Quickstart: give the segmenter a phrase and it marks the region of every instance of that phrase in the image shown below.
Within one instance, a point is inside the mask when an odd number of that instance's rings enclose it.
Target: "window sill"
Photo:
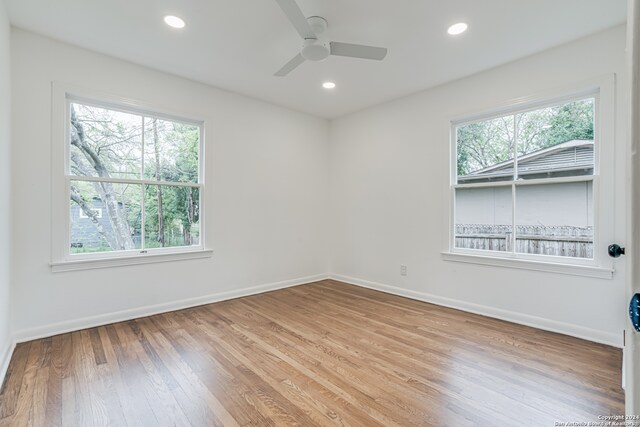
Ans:
[[[194,259],[210,258],[213,254],[213,250],[199,250],[194,251],[158,254],[142,254],[134,256],[129,256],[109,258],[71,260],[50,263],[52,273],[82,270],[105,268],[120,267],[132,265],[167,262]]]
[[[612,280],[614,271],[612,268],[607,268],[583,265],[548,262],[518,259],[505,258],[482,255],[476,255],[448,252],[441,252],[442,259],[448,261],[468,263],[506,268],[511,268],[546,272],[596,278]]]

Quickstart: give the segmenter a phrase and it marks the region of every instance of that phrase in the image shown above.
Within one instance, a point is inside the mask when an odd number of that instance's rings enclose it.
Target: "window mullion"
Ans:
[[[145,249],[145,219],[146,215],[145,202],[145,198],[146,190],[144,182],[141,186],[141,250],[144,251]],[[141,139],[142,143],[141,162],[141,174],[140,179],[144,180],[145,154],[145,118],[146,117],[142,116],[142,132]]]
[[[501,181],[478,183],[452,185],[452,188],[458,189],[471,188],[488,188],[509,187],[514,184],[518,187],[537,185],[545,184],[564,183],[586,182],[590,182],[594,181],[596,177],[593,175],[578,175],[580,176],[555,178],[545,178],[525,180],[519,180],[514,183],[513,181]],[[195,183],[191,186],[197,186]]]
[[[146,185],[142,183],[141,188],[141,250],[144,251],[145,249],[145,222],[146,214],[145,203]]]
[[[145,117],[141,116],[142,127],[141,142],[142,146],[141,149],[141,172],[140,179],[144,181],[145,165]]]
[[[513,162],[514,167],[513,168],[514,176],[513,174],[512,193],[512,249],[512,254],[516,254],[517,233],[516,224],[516,182],[518,178],[518,141],[517,134],[518,130],[516,118],[518,117],[515,114],[513,117]]]
[[[180,187],[202,187],[205,185],[194,182],[178,182],[147,180],[136,179],[108,178],[104,178],[92,176],[76,175],[68,175],[71,179],[80,181],[99,182],[104,182],[118,184],[137,184],[156,185]]]
[[[514,254],[516,253],[516,244],[517,240],[516,231],[516,187],[515,183],[512,183],[512,234],[511,238],[512,240],[512,244],[511,253]]]
[[[518,153],[517,149],[518,144],[517,137],[517,126],[516,119],[517,115],[514,115],[513,118],[513,163],[514,166],[513,169],[513,177],[514,183],[518,178]]]

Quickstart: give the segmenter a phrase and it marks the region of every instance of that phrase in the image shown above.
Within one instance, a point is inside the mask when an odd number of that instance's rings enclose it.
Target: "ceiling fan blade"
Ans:
[[[279,5],[299,34],[304,39],[315,38],[317,37],[311,28],[306,18],[297,4],[294,0],[275,0]]]
[[[305,60],[300,53],[293,58],[278,71],[273,75],[275,76],[281,77],[285,76],[305,61]]]
[[[331,55],[334,55],[375,60],[380,60],[384,59],[387,53],[387,49],[385,48],[376,47],[354,44],[338,42],[330,42]]]

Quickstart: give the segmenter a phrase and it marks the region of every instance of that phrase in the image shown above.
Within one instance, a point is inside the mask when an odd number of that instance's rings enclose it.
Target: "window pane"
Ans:
[[[70,189],[71,198],[70,203],[70,254],[140,249],[142,185],[117,184],[100,182],[72,181]]]
[[[198,182],[198,160],[199,138],[199,127],[194,125],[175,122],[153,118],[145,118],[145,179],[172,182]]]
[[[196,246],[200,244],[199,197],[199,189],[195,187],[184,187],[151,185],[146,187],[145,196],[145,248],[152,248],[186,246]]]
[[[70,137],[70,175],[110,178],[140,179],[141,175],[142,159],[142,117],[137,115],[109,110],[102,108],[73,103],[69,106],[71,110]]]
[[[569,176],[592,175],[594,170],[594,99],[586,99],[565,104],[536,110],[516,115],[518,154],[518,179],[548,178]]]
[[[474,188],[456,189],[455,202],[455,248],[500,251],[511,251],[512,243],[512,188],[508,187],[482,188]]]
[[[457,167],[458,183],[466,183],[513,180],[514,124],[514,115],[498,118],[459,126],[456,130],[457,152]]]
[[[516,190],[516,252],[523,253],[582,258],[593,258],[593,234],[594,216],[593,193],[592,182],[553,184],[518,186]]]

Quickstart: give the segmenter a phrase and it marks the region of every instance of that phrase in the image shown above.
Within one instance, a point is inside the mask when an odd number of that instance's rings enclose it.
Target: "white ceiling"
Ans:
[[[320,15],[329,21],[327,35],[331,40],[387,47],[390,51],[383,62],[337,57],[331,57],[320,63],[306,62],[286,77],[273,77],[273,73],[298,52],[301,44],[299,37],[274,0],[5,0],[13,25],[73,44],[188,78],[324,117],[332,118],[484,70],[608,28],[624,22],[626,0],[346,0],[337,1],[297,0],[305,16]],[[161,17],[170,13],[183,17],[187,23],[185,30],[174,30],[164,24]],[[469,30],[461,36],[451,37],[446,32],[448,25],[460,21],[469,22]],[[332,79],[338,86],[332,92],[322,89],[321,82]]]

